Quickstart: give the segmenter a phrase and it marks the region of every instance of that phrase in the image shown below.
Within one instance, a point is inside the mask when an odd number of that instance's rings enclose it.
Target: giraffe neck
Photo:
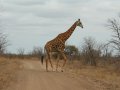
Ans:
[[[63,38],[61,40],[64,42],[71,36],[77,25],[77,22],[75,22],[67,31],[63,33]]]

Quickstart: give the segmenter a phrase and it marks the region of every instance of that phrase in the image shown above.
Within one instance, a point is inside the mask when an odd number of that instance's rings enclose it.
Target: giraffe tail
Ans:
[[[44,55],[42,55],[41,58],[41,63],[43,64]]]
[[[43,64],[44,57],[45,53],[45,47],[44,50],[42,57],[41,55],[41,63]]]

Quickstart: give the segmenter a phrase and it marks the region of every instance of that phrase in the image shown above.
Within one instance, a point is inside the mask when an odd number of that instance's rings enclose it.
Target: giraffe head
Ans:
[[[82,21],[81,23],[80,19],[78,19],[77,24],[77,26],[81,26],[79,27],[83,28]]]

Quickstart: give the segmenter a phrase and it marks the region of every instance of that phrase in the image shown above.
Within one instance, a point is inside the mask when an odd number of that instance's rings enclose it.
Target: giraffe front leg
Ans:
[[[61,71],[62,73],[64,69],[63,69],[66,63],[67,59],[66,54],[65,56],[64,52],[61,52],[61,54],[63,57],[64,62],[63,63]]]
[[[57,59],[56,67],[56,71],[58,71],[59,59]]]
[[[56,71],[58,71],[59,62],[60,54],[59,52],[58,55],[56,62]]]

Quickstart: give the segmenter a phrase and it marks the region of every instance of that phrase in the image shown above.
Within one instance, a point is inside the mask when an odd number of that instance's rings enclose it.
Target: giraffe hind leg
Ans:
[[[46,70],[48,73],[48,59],[46,59]]]
[[[51,55],[52,54],[48,53],[48,59],[50,63],[52,70],[53,72],[53,67],[51,59]]]
[[[59,61],[59,57],[60,57],[58,53],[58,55],[56,65],[56,71],[58,71]]]
[[[48,73],[48,65],[49,53],[47,51],[47,55],[45,56],[47,56],[46,61],[46,70]]]

